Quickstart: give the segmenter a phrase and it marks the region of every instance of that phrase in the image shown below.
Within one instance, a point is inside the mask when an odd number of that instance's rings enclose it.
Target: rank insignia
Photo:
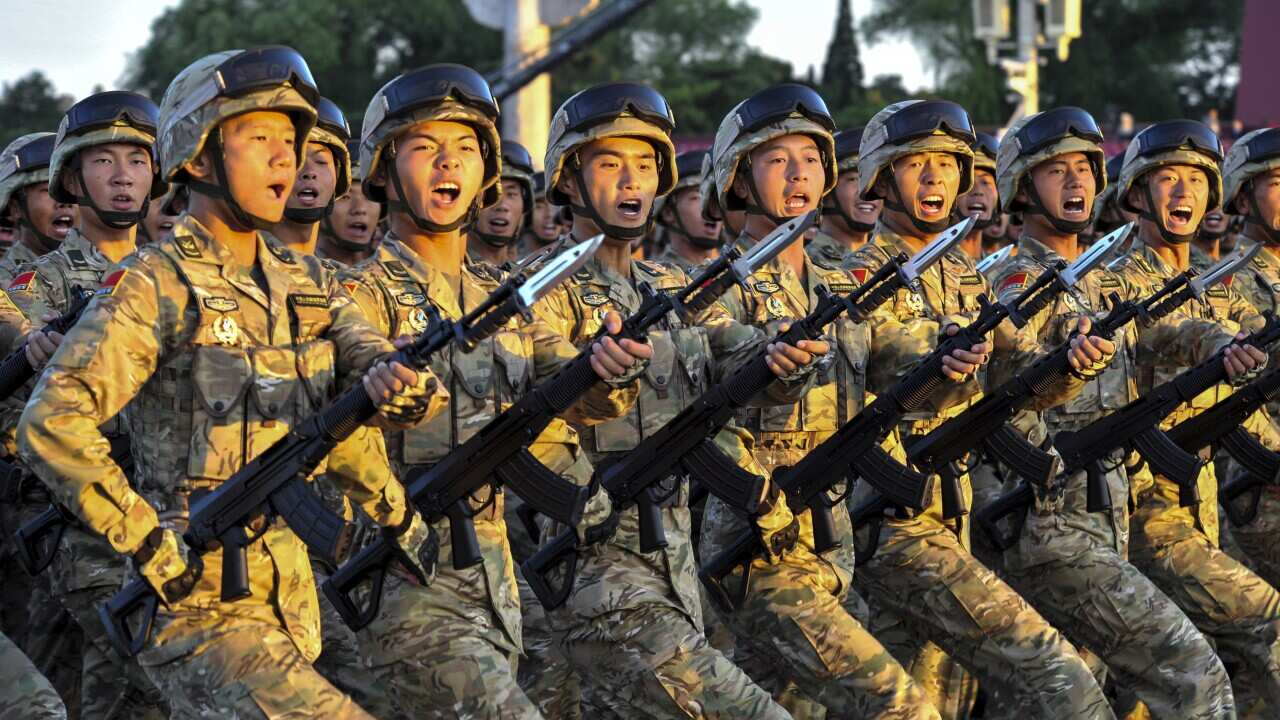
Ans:
[[[602,306],[608,302],[608,297],[602,293],[594,292],[582,294],[581,298],[582,302],[590,306],[595,307]]]
[[[779,284],[769,281],[758,281],[754,286],[757,291],[762,293],[771,294],[777,292],[780,288]]]
[[[229,312],[238,309],[238,303],[234,298],[212,297],[205,297],[203,301],[204,306],[211,310],[222,313]]]

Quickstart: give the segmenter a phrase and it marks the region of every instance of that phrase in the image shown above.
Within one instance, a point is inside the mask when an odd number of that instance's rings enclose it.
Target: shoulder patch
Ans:
[[[408,272],[400,261],[394,260],[389,260],[381,263],[388,275],[394,279],[401,280],[409,280],[410,276]]]
[[[425,303],[426,299],[425,294],[414,292],[404,292],[396,295],[395,297],[397,304],[405,306],[418,306]]]
[[[327,309],[330,307],[329,298],[324,295],[295,293],[288,296],[289,300],[293,305],[303,307],[311,307]]]
[[[36,273],[35,271],[28,271],[20,273],[16,276],[7,288],[8,292],[28,292],[34,288]]]
[[[860,268],[855,268],[849,271],[851,276],[853,277],[856,283],[860,285],[865,283],[870,274],[869,270],[867,268],[859,267]]]
[[[1121,287],[1121,283],[1118,277],[1111,272],[1101,273],[1099,280],[1101,287],[1116,288]]]
[[[295,264],[295,260],[292,252],[286,248],[273,243],[268,242],[266,245],[269,251],[281,262],[287,264]]]
[[[763,293],[770,294],[777,292],[781,287],[776,283],[771,281],[762,280],[756,282],[754,286],[756,291]]]
[[[181,254],[188,258],[194,259],[203,257],[199,245],[193,237],[186,235],[174,237],[175,244]]]
[[[125,269],[118,269],[107,276],[100,288],[96,291],[95,295],[113,295],[118,285],[126,275],[128,271]]]
[[[1003,292],[1007,289],[1015,288],[1020,289],[1026,286],[1028,282],[1028,273],[1024,272],[1018,272],[1010,275],[1001,283],[998,292]]]
[[[345,289],[349,294],[354,295],[359,286],[359,283],[354,281],[346,281],[341,283]]]
[[[80,269],[88,269],[90,266],[82,251],[78,249],[70,249],[65,253],[68,259],[73,268]]]
[[[582,302],[590,306],[594,307],[603,305],[608,302],[608,297],[602,293],[594,292],[589,292],[581,295]]]
[[[233,298],[215,297],[205,297],[202,302],[205,307],[211,310],[224,313],[238,309],[238,301]]]

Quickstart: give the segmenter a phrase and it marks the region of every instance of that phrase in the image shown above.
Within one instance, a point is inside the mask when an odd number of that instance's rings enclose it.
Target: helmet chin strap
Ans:
[[[696,248],[703,250],[711,250],[719,247],[719,241],[718,237],[712,238],[708,238],[701,236],[696,236],[689,231],[684,224],[679,212],[675,207],[671,207],[672,214],[674,221],[672,224],[675,232],[681,235],[692,245]]]
[[[1267,245],[1280,245],[1280,231],[1272,227],[1271,224],[1263,219],[1259,210],[1254,193],[1254,187],[1251,179],[1248,186],[1248,190],[1250,197],[1250,211],[1246,218],[1245,222],[1255,226],[1261,231]]]
[[[284,219],[297,224],[304,225],[314,224],[326,218],[332,213],[335,201],[332,197],[326,206],[319,208],[290,208],[286,206],[284,213]]]
[[[1146,209],[1139,213],[1140,217],[1153,223],[1164,241],[1171,245],[1182,245],[1190,242],[1199,237],[1199,227],[1191,233],[1183,235],[1173,233],[1166,228],[1163,222],[1150,208],[1154,208],[1155,204],[1148,185],[1144,183],[1143,190],[1146,200]]]
[[[891,170],[885,170],[888,174],[889,184],[892,189],[896,199],[884,198],[883,202],[885,207],[906,215],[917,231],[928,234],[935,234],[941,232],[951,225],[949,217],[936,221],[927,222],[920,219],[907,209],[901,199],[901,193],[898,187],[896,179]]]
[[[326,214],[320,221],[322,231],[334,245],[343,250],[352,253],[363,252],[369,250],[369,245],[349,241],[341,237],[336,231],[332,224],[330,215]]]
[[[834,209],[841,220],[848,230],[853,233],[868,233],[874,230],[875,224],[861,222],[856,220],[846,212],[843,206],[838,200],[834,198],[834,192],[823,201],[823,210]]]
[[[478,207],[481,197],[476,198],[468,212],[451,222],[445,224],[437,223],[419,215],[408,203],[403,200],[406,196],[393,154],[389,175],[400,200],[387,200],[389,209],[406,214],[421,231],[433,234],[442,234],[454,231],[465,225],[472,223],[478,213]]]
[[[27,200],[25,189],[18,194],[18,207],[21,215],[17,218],[17,224],[19,228],[25,228],[35,237],[37,242],[45,253],[52,252],[60,246],[61,241],[39,231],[31,220]]]
[[[634,227],[625,227],[606,222],[600,215],[592,201],[580,167],[575,163],[574,174],[579,192],[583,202],[582,206],[570,204],[570,207],[575,214],[579,214],[593,221],[606,236],[617,239],[634,240],[645,236],[651,231],[654,224],[652,208],[644,224]]]
[[[116,230],[124,230],[139,224],[147,215],[150,202],[150,193],[145,197],[140,209],[136,211],[110,211],[99,208],[94,201],[86,183],[83,172],[83,166],[77,169],[76,177],[83,194],[76,198],[78,205],[92,210],[105,225]]]
[[[231,191],[223,157],[220,135],[214,134],[209,137],[207,143],[213,162],[217,184],[193,179],[187,182],[189,190],[209,197],[223,200],[230,211],[237,231],[246,232],[253,230],[268,230],[276,223],[248,212],[235,199]]]
[[[1081,221],[1068,221],[1058,217],[1049,211],[1044,205],[1033,182],[1027,182],[1024,178],[1023,187],[1030,201],[1030,206],[1023,210],[1024,214],[1035,214],[1044,216],[1053,228],[1062,234],[1078,234],[1087,229],[1090,222],[1088,218]]]
[[[523,230],[523,225],[524,219],[522,216],[517,222],[514,229],[514,233],[509,236],[481,232],[478,228],[478,224],[474,225],[470,228],[470,232],[477,236],[482,241],[494,249],[502,249],[516,244]]]

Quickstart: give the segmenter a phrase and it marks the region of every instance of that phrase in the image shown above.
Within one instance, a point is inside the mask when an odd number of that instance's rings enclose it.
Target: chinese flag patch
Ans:
[[[1028,274],[1024,272],[1012,274],[1003,282],[997,292],[1002,292],[1007,289],[1013,287],[1022,287],[1027,284]]]
[[[354,295],[359,284],[355,282],[344,282],[343,285],[346,290],[349,294]]]
[[[112,295],[120,282],[127,274],[127,270],[121,269],[113,272],[107,277],[96,293],[98,295]]]
[[[869,274],[868,269],[864,268],[856,268],[849,271],[856,283],[860,285],[866,282],[866,280]]]
[[[13,292],[25,292],[30,290],[34,286],[35,271],[28,271],[18,274],[8,287],[8,291]]]

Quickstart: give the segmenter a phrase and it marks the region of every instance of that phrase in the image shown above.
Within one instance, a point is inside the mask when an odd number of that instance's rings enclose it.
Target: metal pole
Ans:
[[[551,80],[549,74],[543,73],[533,78],[518,91],[502,100],[502,136],[518,141],[528,149],[536,165],[540,166],[546,151],[551,111]],[[547,47],[550,37],[550,28],[540,22],[538,0],[508,0],[504,36],[504,65],[514,67],[524,58]]]

